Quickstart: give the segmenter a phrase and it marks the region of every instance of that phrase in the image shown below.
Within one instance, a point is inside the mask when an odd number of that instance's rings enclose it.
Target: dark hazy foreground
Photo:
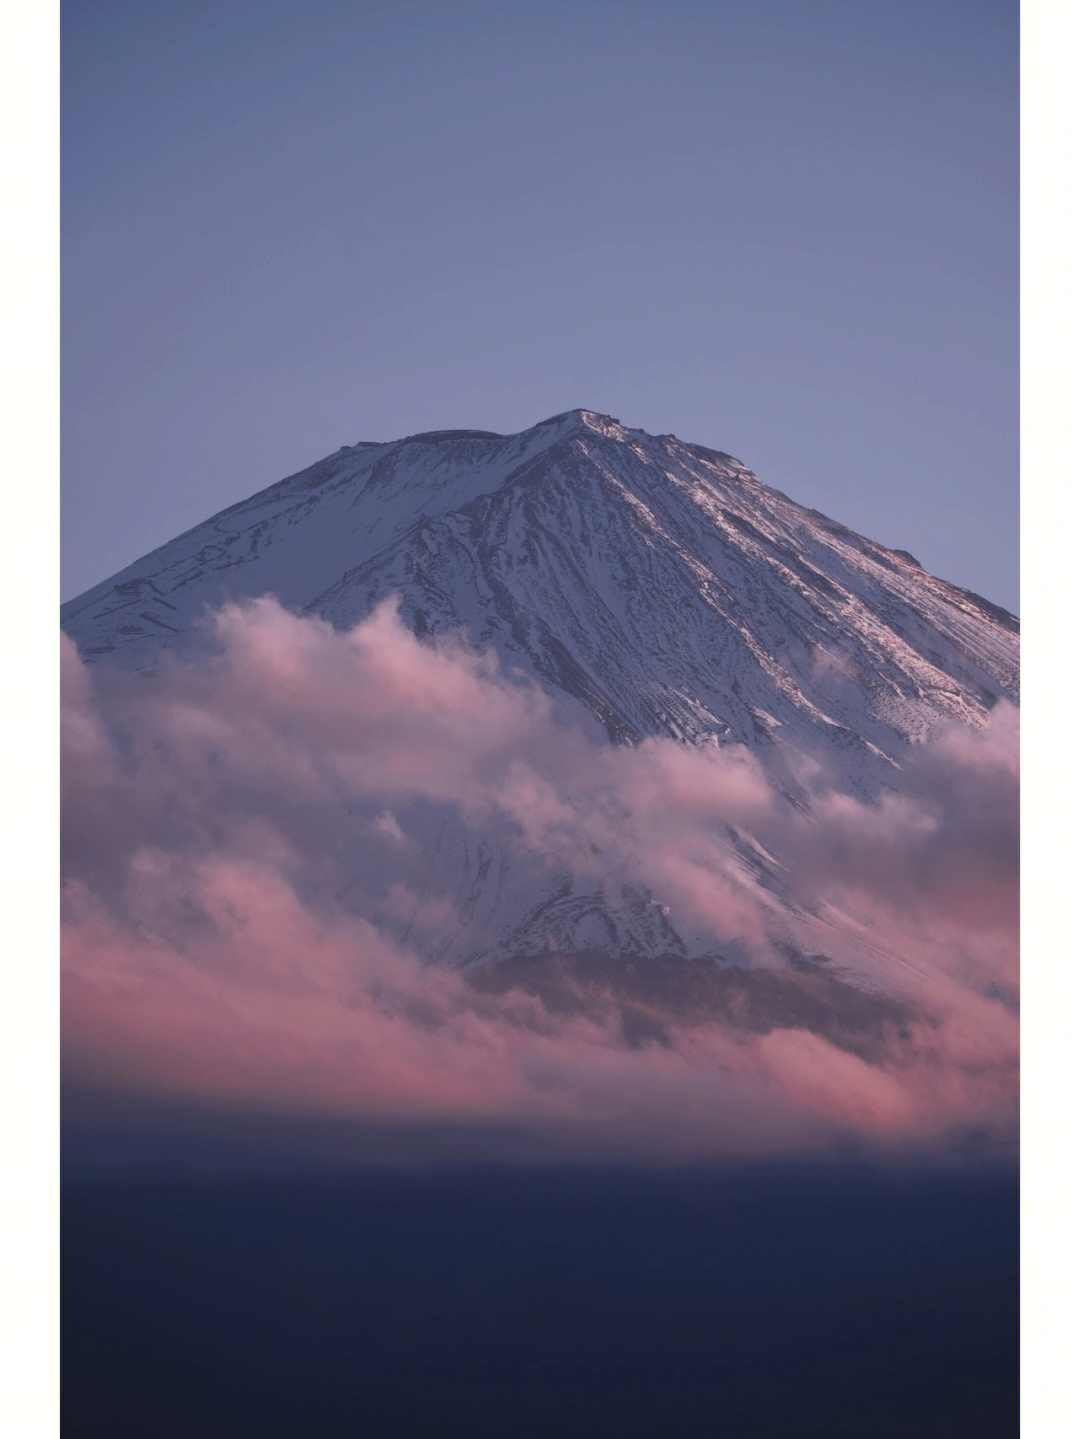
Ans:
[[[85,1130],[66,1144],[63,1225],[64,1297],[64,1432],[66,1436],[331,1435],[722,1435],[999,1436],[1017,1432],[1017,1181],[1010,1166],[897,1170],[859,1164],[742,1166],[708,1171],[442,1165],[412,1172],[285,1169],[243,1173],[163,1161],[167,1144],[142,1156],[108,1152]]]

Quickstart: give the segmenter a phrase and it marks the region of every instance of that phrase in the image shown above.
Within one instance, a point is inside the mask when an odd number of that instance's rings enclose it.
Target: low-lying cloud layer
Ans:
[[[749,751],[687,747],[664,739],[616,749],[530,684],[455,641],[418,642],[387,604],[347,634],[265,599],[211,615],[203,651],[163,657],[154,677],[86,665],[63,639],[64,1058],[72,1080],[297,1112],[383,1122],[514,1123],[626,1156],[669,1158],[784,1151],[860,1136],[885,1144],[928,1144],[972,1130],[1008,1142],[1015,1125],[1017,933],[1017,712],[998,706],[986,731],[949,730],[914,756],[891,790],[872,803],[854,798],[824,769],[808,809],[777,796]],[[481,954],[499,939],[446,858],[447,834],[503,854],[507,893],[564,870],[612,896],[651,893],[692,948],[797,975],[791,956],[828,956],[830,974],[896,1001],[896,1015],[864,1049],[780,1014],[766,1025],[675,1013],[630,1041],[619,997],[561,1010],[520,989],[483,985],[429,957],[449,940]]]

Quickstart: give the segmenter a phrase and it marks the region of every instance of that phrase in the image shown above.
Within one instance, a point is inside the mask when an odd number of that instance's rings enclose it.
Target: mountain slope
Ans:
[[[861,788],[945,718],[980,725],[996,699],[1018,697],[1018,624],[1008,613],[923,571],[913,558],[870,541],[769,489],[730,456],[628,428],[589,411],[572,411],[515,436],[451,431],[344,450],[196,527],[65,606],[61,621],[87,659],[144,665],[160,645],[183,644],[203,605],[271,592],[288,606],[349,626],[389,594],[400,594],[403,614],[418,635],[465,627],[471,641],[584,704],[621,741],[651,735],[754,746],[784,785],[798,787],[786,768],[785,750],[844,752],[851,783]]]
[[[205,606],[272,593],[286,606],[349,627],[395,595],[405,622],[419,637],[457,631],[595,718],[616,742],[659,736],[698,746],[748,745],[775,789],[803,809],[818,780],[866,800],[888,788],[911,749],[951,720],[982,728],[997,701],[1018,699],[1018,623],[1006,612],[925,572],[912,557],[872,542],[767,487],[731,457],[578,409],[516,435],[446,432],[348,448],[204,522],[62,608],[62,624],[88,662],[152,668],[159,649],[190,645]],[[458,816],[422,807],[406,818],[416,867],[408,882],[416,906],[369,915],[406,944],[418,944],[415,917],[427,903],[449,899],[458,922],[422,945],[428,957],[480,967],[554,956],[592,983],[617,965],[716,957],[715,948],[674,927],[662,899],[613,869],[605,886],[560,864],[522,863],[504,833],[476,831]],[[731,831],[730,873],[789,921],[781,949],[797,931],[802,952],[864,953],[863,979],[881,965],[841,915],[806,912],[786,890],[782,869],[751,835]],[[803,1010],[833,983],[804,968],[788,976]],[[341,899],[370,912],[371,888],[345,878]],[[366,840],[357,840],[356,873],[370,873],[384,862]],[[714,1004],[732,1002],[727,982],[713,993]]]

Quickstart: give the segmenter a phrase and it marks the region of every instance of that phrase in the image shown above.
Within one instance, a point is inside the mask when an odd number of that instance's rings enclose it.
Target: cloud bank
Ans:
[[[748,750],[691,748],[662,739],[616,749],[522,678],[454,639],[419,642],[387,603],[347,633],[265,599],[212,613],[198,652],[163,655],[154,676],[86,665],[63,639],[63,956],[65,1065],[69,1080],[285,1112],[389,1123],[516,1124],[622,1156],[667,1159],[789,1151],[853,1140],[888,1146],[934,1145],[963,1132],[1009,1143],[1015,1132],[1017,936],[1017,713],[999,705],[985,731],[951,730],[918,751],[893,788],[871,803],[844,793],[841,776],[823,773],[808,809],[777,796]],[[480,952],[499,938],[446,857],[449,835],[504,856],[507,893],[565,871],[609,894],[651,893],[698,951],[771,967],[797,985],[812,961],[846,992],[895,997],[898,1017],[879,1026],[872,1051],[780,1015],[766,1023],[678,1013],[631,1043],[618,995],[557,1009],[519,988],[477,987],[466,971],[429,961],[449,935]]]

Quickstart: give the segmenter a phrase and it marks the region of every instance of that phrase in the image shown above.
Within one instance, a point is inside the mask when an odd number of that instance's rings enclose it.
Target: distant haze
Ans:
[[[932,3],[596,3],[528,5],[239,1],[228,4],[65,0],[63,73],[63,595],[71,597],[207,516],[345,444],[449,427],[513,432],[578,405],[737,455],[765,481],[998,603],[1017,610],[1016,5],[991,0]]]

